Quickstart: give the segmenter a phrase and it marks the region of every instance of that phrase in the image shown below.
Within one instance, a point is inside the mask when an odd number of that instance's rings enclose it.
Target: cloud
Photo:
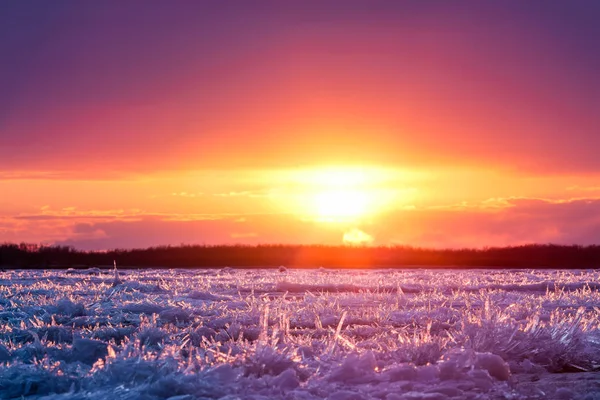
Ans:
[[[76,224],[73,228],[73,233],[78,234],[86,234],[94,232],[97,230],[92,223],[80,223]]]
[[[600,186],[582,186],[574,185],[576,186],[571,186],[566,188],[566,190],[570,191],[574,191],[591,192],[600,191]]]
[[[431,247],[471,247],[517,245],[529,243],[590,244],[600,243],[600,199],[553,200],[530,198],[503,198],[499,203],[505,203],[505,207],[487,207],[484,201],[480,207],[475,206],[459,208],[453,207],[393,212],[386,217],[386,225],[377,226],[377,237],[384,237],[395,243]]]
[[[213,196],[220,197],[255,197],[253,198],[262,197],[268,197],[273,195],[274,190],[270,190],[242,191],[232,191],[224,193],[219,193],[213,194]]]
[[[81,210],[47,210],[37,218],[18,216],[0,218],[0,241],[54,243],[74,246],[78,248],[102,250],[113,248],[144,247],[179,243],[236,244],[284,243],[327,244],[357,243],[377,245],[399,244],[426,247],[474,247],[516,245],[531,243],[579,244],[586,245],[600,243],[600,198],[575,199],[500,198],[479,203],[395,210],[361,223],[324,223],[300,218],[287,214],[191,214],[145,213],[141,211],[91,211],[89,217]]]
[[[349,244],[353,245],[358,244],[371,244],[374,240],[372,236],[357,228],[354,228],[344,233],[343,238],[343,244]]]
[[[99,219],[103,220],[110,219],[117,219],[119,216],[109,214],[100,216],[98,215],[62,215],[40,214],[28,214],[24,215],[18,215],[13,217],[14,219],[19,220],[43,221],[56,220],[73,220],[86,219],[84,220]]]
[[[233,239],[241,239],[254,238],[258,237],[258,234],[254,232],[249,232],[247,233],[231,233],[230,236]]]
[[[108,169],[90,168],[90,165],[76,165],[71,169],[60,170],[62,169],[55,170],[49,165],[47,170],[43,171],[37,170],[0,169],[0,180],[5,181],[28,181],[32,180],[49,181],[109,181],[135,179],[137,176],[131,171],[119,171]]]
[[[98,220],[105,221],[128,220],[145,220],[154,219],[168,221],[188,221],[211,220],[217,220],[227,218],[237,214],[209,213],[160,213],[156,212],[152,213],[137,209],[121,210],[80,210],[73,207],[62,208],[58,210],[42,207],[41,213],[33,214],[19,214],[11,217],[16,220],[45,221],[67,221],[71,220],[80,221],[85,221]]]
[[[203,193],[190,193],[183,191],[181,192],[175,192],[171,193],[171,196],[176,197],[180,197],[193,198],[200,197],[204,195]]]
[[[40,209],[41,213],[31,214],[19,214],[12,217],[17,220],[47,221],[52,220],[92,220],[96,219],[105,220],[125,219],[138,218],[144,214],[139,210],[124,210],[120,209],[116,210],[81,210],[74,207],[66,207],[59,209],[53,209],[47,206],[45,206]]]
[[[272,243],[286,243],[290,244],[305,243],[340,244],[343,232],[338,226],[321,226],[314,223],[302,221],[290,216],[258,215],[246,216],[245,226],[253,231],[240,231],[240,224],[237,216],[212,220],[191,220],[187,221],[152,219],[148,219],[137,221],[115,221],[95,223],[85,227],[84,231],[103,231],[106,235],[100,238],[82,238],[74,234],[70,237],[57,243],[63,245],[71,245],[77,248],[103,250],[114,248],[136,248],[161,245],[186,243],[191,244],[231,244],[242,243],[249,244]]]

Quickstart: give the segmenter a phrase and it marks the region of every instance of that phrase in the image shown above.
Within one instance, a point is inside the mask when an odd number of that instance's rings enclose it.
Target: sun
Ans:
[[[313,215],[319,221],[333,222],[354,221],[359,220],[372,213],[375,209],[377,194],[372,185],[376,180],[372,171],[362,168],[326,168],[309,171],[305,177],[308,184],[306,191],[308,198],[308,213]]]
[[[369,197],[368,193],[357,189],[331,189],[317,192],[313,196],[314,205],[317,215],[321,219],[355,219],[367,214],[369,210]]]
[[[297,169],[285,171],[281,176],[283,189],[278,196],[273,197],[281,210],[298,215],[304,220],[316,221],[326,223],[352,223],[367,222],[371,223],[396,205],[408,200],[398,188],[397,183],[402,172],[379,167],[355,166],[339,166],[335,167],[317,167]]]

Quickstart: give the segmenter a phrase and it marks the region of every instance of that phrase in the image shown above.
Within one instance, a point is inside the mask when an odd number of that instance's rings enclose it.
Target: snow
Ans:
[[[130,313],[141,314],[145,314],[149,315],[158,314],[164,311],[164,307],[156,304],[148,303],[129,303],[123,304],[122,309],[123,312]]]
[[[277,269],[120,270],[116,280],[114,270],[30,271],[18,270],[0,272],[0,398],[59,400],[144,399],[194,400],[199,399],[504,399],[600,399],[600,271],[588,270],[428,270],[424,269],[372,270],[299,270],[285,267]]]
[[[214,295],[214,294],[207,292],[197,291],[193,291],[188,294],[189,299],[190,298],[199,300],[214,301],[220,301],[229,300],[228,298]]]
[[[72,354],[72,360],[81,362],[87,364],[92,365],[100,359],[104,359],[108,354],[108,344],[102,341],[89,339],[73,339]]]
[[[187,311],[177,307],[173,307],[162,311],[159,314],[159,318],[165,322],[176,323],[181,322],[185,323],[190,322],[191,318],[191,314]]]

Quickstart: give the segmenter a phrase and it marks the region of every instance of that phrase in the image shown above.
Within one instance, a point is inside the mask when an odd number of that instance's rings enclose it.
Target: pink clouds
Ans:
[[[504,206],[489,206],[489,202],[471,206],[424,208],[392,211],[375,221],[357,224],[334,224],[303,220],[293,215],[280,214],[200,215],[193,216],[124,213],[117,216],[104,212],[76,215],[34,215],[7,217],[0,220],[0,241],[28,241],[34,231],[36,241],[71,245],[84,249],[101,249],[139,247],[185,243],[204,243],[208,244],[241,243],[248,244],[271,243],[341,244],[350,232],[358,232],[372,240],[373,245],[399,244],[426,247],[475,247],[525,244],[530,243],[591,244],[600,242],[600,199],[585,199],[554,201],[530,198],[508,198],[501,201]]]
[[[484,202],[480,206],[466,207],[438,208],[432,210],[422,209],[409,212],[397,212],[387,218],[388,223],[379,227],[377,237],[383,236],[396,243],[429,247],[473,247],[515,245],[531,243],[592,244],[600,241],[600,199],[586,199],[555,201],[539,199],[509,198],[504,200],[506,205],[502,207],[491,207]]]

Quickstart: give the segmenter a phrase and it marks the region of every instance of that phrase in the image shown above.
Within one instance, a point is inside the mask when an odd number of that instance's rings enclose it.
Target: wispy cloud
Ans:
[[[571,199],[551,199],[512,197],[491,199],[470,205],[452,205],[444,207],[419,207],[392,210],[375,220],[370,219],[359,223],[329,223],[300,218],[291,214],[207,214],[149,213],[142,210],[81,210],[70,208],[55,210],[47,207],[38,214],[6,216],[0,218],[0,241],[26,241],[67,244],[87,249],[138,247],[175,243],[248,243],[313,243],[340,244],[344,242],[367,243],[379,245],[398,244],[432,247],[474,247],[534,243],[591,244],[600,242],[600,198]]]
[[[106,169],[87,169],[81,166],[77,168],[66,170],[55,170],[51,169],[45,170],[12,170],[8,169],[4,170],[0,169],[0,180],[7,181],[29,181],[33,180],[48,181],[123,181],[139,179],[140,175],[130,171],[121,171]]]
[[[232,233],[231,232],[230,237],[234,239],[239,239],[254,238],[258,237],[258,234],[254,232],[250,232],[246,233]]]
[[[579,199],[508,198],[498,202],[504,206],[489,207],[485,204],[469,207],[450,207],[431,209],[417,209],[410,211],[397,211],[386,216],[387,225],[379,228],[378,238],[385,237],[395,243],[437,247],[458,247],[506,245],[515,245],[535,242],[540,243],[585,244],[600,243],[600,199],[593,198]]]
[[[600,191],[600,186],[582,186],[574,185],[576,186],[571,186],[566,188],[566,190],[571,191],[593,192]]]
[[[138,209],[133,209],[125,210],[121,209],[107,210],[81,210],[74,207],[64,207],[60,209],[53,209],[48,206],[42,206],[38,214],[22,214],[14,215],[13,218],[19,220],[35,220],[39,221],[50,220],[88,220],[97,219],[104,220],[131,219],[140,218],[149,215]]]
[[[361,244],[370,244],[374,242],[374,238],[367,233],[357,228],[350,229],[352,230],[344,232],[342,239],[343,243],[352,245]]]
[[[196,193],[190,193],[183,191],[181,192],[175,192],[171,193],[171,196],[175,197],[179,197],[194,198],[204,196],[204,194],[200,192]]]
[[[265,197],[270,197],[274,195],[276,191],[274,190],[258,190],[254,191],[232,191],[224,193],[216,193],[212,195],[219,197],[250,197],[254,198]]]

